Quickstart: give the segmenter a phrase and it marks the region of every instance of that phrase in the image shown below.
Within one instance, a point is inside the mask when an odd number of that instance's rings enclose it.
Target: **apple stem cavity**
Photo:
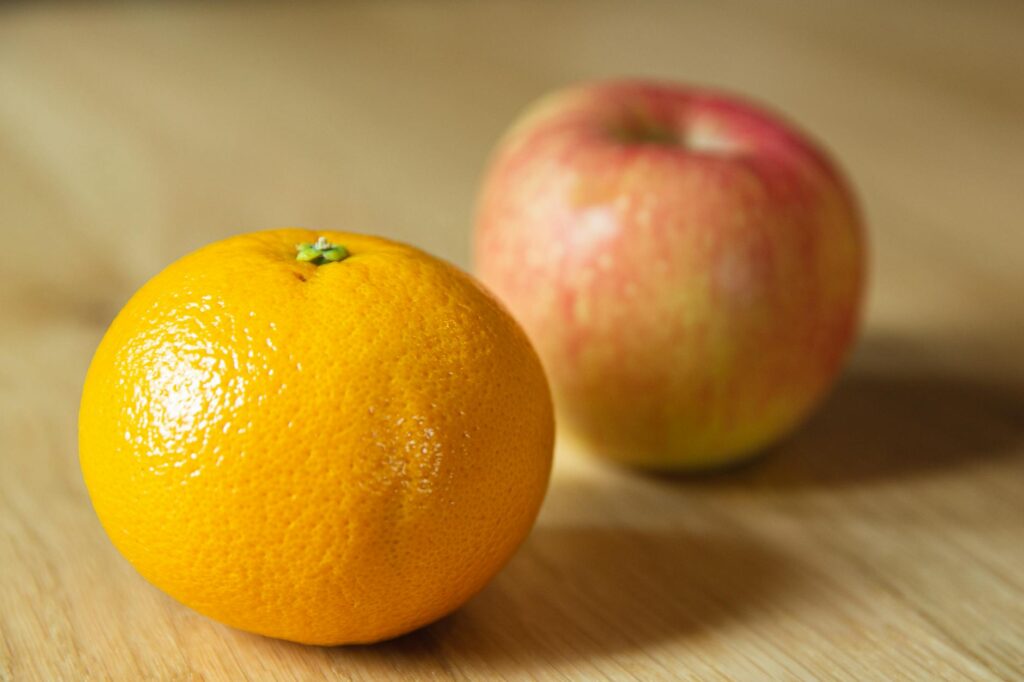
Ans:
[[[670,127],[642,113],[635,111],[633,115],[620,122],[611,129],[612,136],[620,142],[626,144],[649,144],[665,146],[680,146],[680,140],[677,132]]]
[[[621,142],[629,144],[649,144],[665,146],[681,146],[677,137],[672,131],[654,127],[638,127],[628,127],[615,131],[617,137]]]
[[[310,262],[317,266],[332,262],[339,262],[349,257],[350,253],[344,245],[330,243],[325,237],[319,236],[315,243],[302,243],[296,244],[297,255],[296,260],[303,262]]]

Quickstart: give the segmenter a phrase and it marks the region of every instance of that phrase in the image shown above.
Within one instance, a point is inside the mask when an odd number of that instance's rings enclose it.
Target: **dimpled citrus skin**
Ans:
[[[255,633],[311,644],[365,643],[393,637],[428,623],[456,609],[493,577],[529,532],[543,498],[551,466],[554,427],[549,390],[538,359],[518,325],[475,281],[454,267],[406,245],[354,234],[283,229],[242,235],[206,246],[174,263],[141,288],[112,323],[89,366],[80,411],[80,461],[94,508],[114,544],[143,576],[181,602],[221,622]],[[295,260],[295,245],[322,236],[352,253],[343,261],[319,265]]]

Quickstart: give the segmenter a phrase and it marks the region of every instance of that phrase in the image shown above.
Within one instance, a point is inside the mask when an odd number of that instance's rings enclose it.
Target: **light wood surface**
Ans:
[[[703,4],[394,2],[305,5],[290,3],[16,3],[0,7],[0,654],[0,680],[544,678],[823,679],[1022,679],[1024,675],[1024,388],[1024,5],[1017,3],[763,3],[739,1]],[[373,647],[309,648],[239,633],[198,616],[146,584],[110,546],[89,506],[76,461],[76,409],[84,371],[103,330],[132,291],[169,261],[209,241],[243,230],[288,224],[370,231],[409,241],[466,266],[473,195],[488,149],[520,108],[546,90],[580,79],[623,73],[719,84],[771,102],[825,140],[847,167],[865,203],[873,245],[872,286],[864,336],[849,370],[828,404],[796,436],[741,471],[706,478],[659,478],[611,468],[561,444],[549,495],[535,532],[503,573],[462,611],[408,637]]]

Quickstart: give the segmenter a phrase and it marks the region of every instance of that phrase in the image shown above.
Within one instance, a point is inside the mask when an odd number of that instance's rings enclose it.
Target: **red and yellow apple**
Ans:
[[[581,86],[552,94],[532,106],[504,137],[494,155],[479,198],[474,249],[475,271],[520,320],[536,345],[552,382],[562,425],[584,440],[589,450],[622,462],[662,469],[709,468],[749,456],[793,430],[821,400],[836,379],[856,334],[865,280],[865,235],[856,201],[837,167],[816,144],[790,123],[752,103],[714,91],[662,83],[623,81]]]

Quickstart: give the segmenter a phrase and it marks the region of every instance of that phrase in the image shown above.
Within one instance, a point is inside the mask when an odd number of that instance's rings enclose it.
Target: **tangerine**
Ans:
[[[80,464],[95,509],[112,542],[145,578],[181,602],[221,622],[251,632],[311,644],[366,643],[397,636],[448,614],[484,587],[526,537],[542,504],[551,466],[554,424],[549,390],[537,356],[518,325],[480,285],[457,268],[407,245],[355,234],[283,229],[239,235],[204,247],[164,269],[133,296],[106,332],[88,371],[80,408]]]

